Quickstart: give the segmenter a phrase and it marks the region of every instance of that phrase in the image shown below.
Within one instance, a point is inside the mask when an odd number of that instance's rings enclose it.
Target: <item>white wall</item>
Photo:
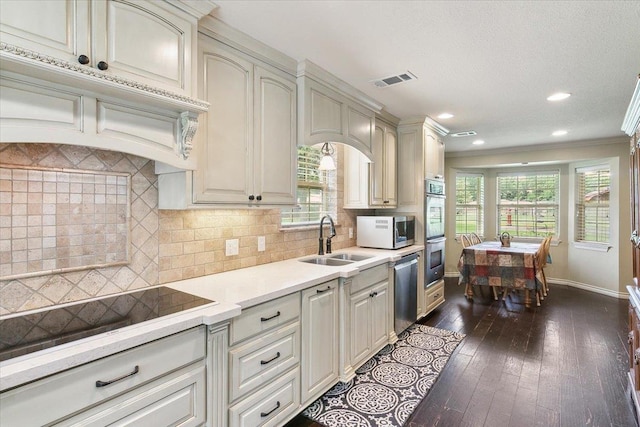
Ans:
[[[632,281],[631,249],[628,240],[631,233],[629,219],[629,138],[622,137],[616,139],[578,142],[549,146],[523,147],[518,149],[490,150],[448,153],[445,161],[447,185],[447,212],[451,212],[447,225],[446,269],[447,275],[456,275],[461,246],[453,237],[455,233],[455,172],[462,170],[485,173],[485,239],[496,239],[496,177],[499,172],[519,170],[560,170],[559,234],[553,238],[560,240],[550,247],[553,263],[546,268],[547,276],[553,282],[585,288],[613,296],[626,296],[625,286]],[[574,210],[573,190],[574,186],[573,176],[576,166],[595,163],[610,163],[612,187],[610,196],[611,222],[611,249],[605,252],[576,248],[574,242],[573,216]]]

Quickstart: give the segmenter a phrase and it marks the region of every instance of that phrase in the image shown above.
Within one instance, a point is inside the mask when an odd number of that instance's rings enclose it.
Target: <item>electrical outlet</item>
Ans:
[[[348,230],[348,236],[351,240],[354,237],[353,228],[350,227]]]
[[[231,240],[226,240],[226,248],[225,252],[226,256],[231,256],[238,255],[239,253],[239,240],[237,239],[229,239]]]
[[[266,247],[266,241],[265,236],[258,236],[258,251],[260,252],[265,251]]]

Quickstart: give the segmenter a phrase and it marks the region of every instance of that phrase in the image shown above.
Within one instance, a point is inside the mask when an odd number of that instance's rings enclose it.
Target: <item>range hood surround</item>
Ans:
[[[207,111],[208,103],[110,75],[90,67],[72,63],[2,43],[0,47],[0,84],[3,94],[0,104],[0,118],[2,122],[1,143],[51,143],[79,145],[123,152],[136,155],[184,169],[195,169],[195,163],[190,155],[200,113]]]

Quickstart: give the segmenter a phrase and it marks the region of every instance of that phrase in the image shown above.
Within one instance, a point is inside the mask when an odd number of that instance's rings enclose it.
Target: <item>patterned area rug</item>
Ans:
[[[339,383],[304,410],[303,415],[328,427],[355,427],[402,426],[433,385],[455,349],[465,336],[458,333],[422,325],[415,324],[399,335],[398,340],[394,345],[388,345],[356,371],[356,377],[347,383]]]

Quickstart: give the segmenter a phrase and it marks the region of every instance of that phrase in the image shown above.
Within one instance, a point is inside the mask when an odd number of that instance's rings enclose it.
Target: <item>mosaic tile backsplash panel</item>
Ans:
[[[130,178],[128,174],[107,173],[75,170],[69,171],[49,168],[43,169],[0,165],[0,280],[128,263],[129,259],[129,246]]]

